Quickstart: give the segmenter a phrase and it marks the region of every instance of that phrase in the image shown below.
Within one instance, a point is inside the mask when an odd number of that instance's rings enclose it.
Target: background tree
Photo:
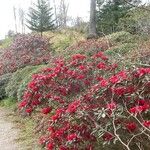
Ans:
[[[88,38],[87,36],[88,39],[92,38],[96,38],[97,37],[96,26],[96,0],[91,0],[90,7],[90,16],[89,29]]]
[[[27,24],[27,26],[30,30],[40,32],[42,37],[43,32],[51,30],[54,30],[54,20],[51,18],[53,17],[52,8],[49,7],[48,1],[44,0],[38,0],[36,5],[35,3],[34,6],[34,7],[29,9],[29,11],[28,15],[29,19],[27,19],[28,26]]]
[[[21,8],[19,8],[19,20],[21,27],[21,31],[23,35],[25,32],[25,13],[23,9]]]
[[[97,14],[96,12],[97,20],[97,30],[103,32],[105,34],[109,34],[115,32],[119,30],[118,25],[120,18],[123,18],[132,7],[133,9],[133,5],[129,5],[132,4],[136,5],[140,3],[140,0],[127,0],[127,2],[123,0],[112,0],[104,1],[106,2],[102,5],[100,5],[98,4],[102,1],[101,0],[97,0]]]
[[[16,11],[16,7],[14,5],[13,10],[13,12],[15,25],[15,32],[17,35],[17,18]]]
[[[58,26],[62,28],[65,28],[67,26],[68,14],[69,3],[66,2],[66,0],[60,0],[60,2],[58,10],[57,18]]]

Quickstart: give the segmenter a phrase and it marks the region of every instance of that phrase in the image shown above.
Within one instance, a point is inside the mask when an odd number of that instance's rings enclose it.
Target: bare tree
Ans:
[[[22,34],[25,33],[25,13],[23,9],[21,8],[19,8],[19,21],[21,25],[21,28]]]
[[[57,28],[59,26],[58,22],[58,18],[57,15],[58,17],[57,11],[57,7],[56,2],[57,1],[53,0],[54,9],[55,19],[56,17],[56,22]]]
[[[59,25],[59,27],[63,27],[63,28],[67,26],[68,15],[68,11],[69,5],[65,0],[61,0],[60,3],[59,8],[59,12],[57,16],[57,20]]]
[[[96,0],[91,0],[90,9],[90,15],[89,30],[88,37],[86,38],[90,39],[93,38],[97,38],[96,25]]]
[[[14,5],[13,10],[14,15],[15,27],[15,31],[17,34],[17,20],[16,13],[16,9]]]

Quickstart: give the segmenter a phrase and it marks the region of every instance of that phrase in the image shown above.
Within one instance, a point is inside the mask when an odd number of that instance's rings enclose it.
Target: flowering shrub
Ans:
[[[28,66],[18,70],[14,73],[13,74],[5,89],[6,93],[7,96],[12,98],[17,99],[17,93],[19,88],[22,84],[23,81],[30,76],[30,78],[35,71],[36,73],[36,71],[41,69],[41,68],[45,66],[43,65],[39,65],[37,66]]]
[[[24,67],[28,65],[37,65],[39,64],[48,62],[50,55],[49,48],[50,48],[49,44],[49,40],[45,38],[40,37],[36,35],[32,35],[28,34],[29,35],[20,35],[16,36],[13,42],[10,46],[9,48],[5,49],[3,53],[1,54],[0,55],[0,75],[3,74],[16,71],[18,69]]]
[[[103,38],[100,38],[102,39],[97,39],[93,40],[95,39],[85,40],[79,41],[78,43],[71,46],[65,49],[63,53],[59,53],[59,55],[63,55],[63,58],[67,58],[65,59],[71,58],[69,57],[75,54],[79,54],[78,53],[86,55],[91,56],[95,53],[99,51],[104,51],[108,49],[110,46],[111,48],[111,44],[107,39]]]
[[[142,148],[147,149],[150,135],[150,122],[149,118],[150,108],[150,82],[149,78],[150,72],[150,68],[139,68],[132,70],[123,70],[119,71],[116,64],[111,64],[106,56],[101,51],[91,56],[89,56],[78,54],[73,55],[70,60],[66,61],[57,59],[53,67],[45,69],[39,74],[33,75],[32,81],[28,83],[28,87],[24,94],[23,99],[19,106],[20,111],[25,112],[30,115],[34,110],[40,112],[46,118],[43,130],[45,134],[40,138],[39,143],[48,150],[58,149],[61,150],[83,150],[101,149],[103,144],[105,148],[111,143],[128,150]]]

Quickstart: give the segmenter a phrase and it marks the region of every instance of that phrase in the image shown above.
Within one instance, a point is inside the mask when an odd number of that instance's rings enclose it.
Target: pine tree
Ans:
[[[97,15],[97,30],[103,32],[105,34],[109,34],[115,32],[119,30],[118,25],[120,19],[121,17],[122,19],[133,6],[129,4],[139,4],[140,0],[127,0],[127,2],[123,0],[110,0],[106,2],[102,5],[98,5],[98,4],[103,0],[97,0],[97,6],[98,6]]]
[[[28,18],[27,21],[28,25],[27,26],[30,30],[40,32],[42,37],[43,33],[43,32],[51,30],[54,30],[54,20],[52,18],[53,14],[52,12],[52,8],[49,7],[48,1],[44,0],[38,0],[36,5],[35,3],[34,6],[35,7],[30,7],[28,15],[29,20]]]

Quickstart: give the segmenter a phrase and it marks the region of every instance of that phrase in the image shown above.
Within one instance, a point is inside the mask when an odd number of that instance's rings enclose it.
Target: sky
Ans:
[[[15,6],[17,8],[22,8],[27,11],[28,9],[31,5],[31,1],[34,2],[37,0],[0,0],[0,39],[4,38],[5,36],[8,32],[8,30],[15,30],[14,23],[13,6]],[[82,17],[86,20],[88,20],[89,16],[90,4],[90,0],[65,0],[69,2],[69,6],[68,15],[74,17]],[[149,0],[142,0],[143,2],[147,2]],[[55,0],[57,4],[57,1],[61,1],[59,0]],[[54,0],[49,0],[52,1]]]
[[[28,9],[31,5],[31,1],[34,2],[37,0],[0,0],[0,33],[0,39],[4,38],[5,36],[8,32],[8,30],[15,30],[14,19],[13,6],[15,6],[17,8],[22,8],[27,11]],[[69,2],[69,6],[68,15],[74,17],[78,17],[76,16],[83,17],[87,20],[89,15],[90,1],[91,0],[65,0]],[[57,2],[60,0],[55,0],[57,4]],[[52,1],[54,0],[49,0]]]

